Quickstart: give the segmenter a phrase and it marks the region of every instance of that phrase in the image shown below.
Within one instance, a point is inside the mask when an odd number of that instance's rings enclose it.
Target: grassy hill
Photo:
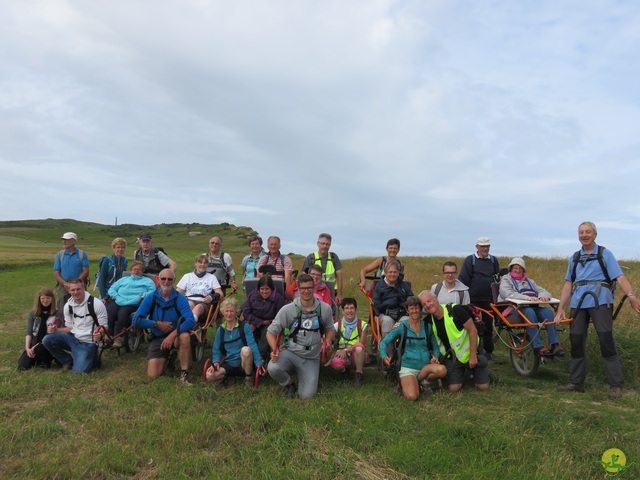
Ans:
[[[102,369],[89,375],[68,375],[57,369],[16,372],[16,364],[23,347],[27,313],[40,286],[52,286],[52,258],[60,248],[59,235],[70,230],[79,234],[79,245],[92,257],[92,274],[101,255],[109,253],[112,237],[123,236],[129,243],[126,256],[132,257],[135,237],[147,230],[179,265],[179,276],[191,270],[195,255],[206,250],[209,236],[220,234],[237,267],[248,249],[244,242],[251,228],[228,225],[136,225],[108,226],[65,220],[0,222],[0,416],[0,478],[215,478],[386,479],[419,478],[452,479],[482,478],[573,479],[603,478],[604,472],[599,462],[606,449],[617,448],[625,452],[628,464],[640,461],[640,398],[637,393],[640,377],[640,339],[637,328],[638,317],[625,305],[614,329],[626,377],[625,397],[610,403],[595,332],[589,331],[587,393],[583,395],[556,394],[556,384],[568,382],[569,357],[547,362],[532,379],[516,375],[509,361],[509,350],[500,343],[496,348],[497,361],[490,363],[494,381],[489,392],[481,393],[468,386],[457,396],[442,391],[412,404],[397,396],[375,367],[365,368],[365,387],[358,391],[325,367],[321,372],[319,395],[308,401],[283,401],[280,388],[268,379],[257,391],[236,385],[221,390],[199,382],[192,388],[181,388],[173,374],[151,382],[145,377],[146,343],[137,354],[105,352]],[[415,293],[439,280],[444,257],[403,257]],[[558,296],[567,260],[527,258],[529,276]],[[371,258],[357,258],[344,261],[345,294],[358,298],[360,317],[367,318],[365,298],[357,288],[358,272]],[[620,262],[635,289],[640,289],[640,263]],[[639,465],[619,474],[619,478],[639,478]],[[568,348],[568,330],[560,333],[561,342]],[[295,268],[301,268],[302,256],[294,256]],[[202,231],[202,236],[189,237],[189,231]],[[203,364],[195,364],[191,371],[201,372]]]

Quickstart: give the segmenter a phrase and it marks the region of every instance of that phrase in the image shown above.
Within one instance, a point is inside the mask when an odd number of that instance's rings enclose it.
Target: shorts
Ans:
[[[462,363],[456,358],[451,359],[447,359],[443,362],[447,369],[446,381],[450,385],[462,384],[464,380],[464,375],[465,371],[468,367],[468,363]],[[478,354],[478,364],[484,366],[478,366],[471,370],[470,370],[473,374],[473,380],[476,385],[482,385],[489,384],[489,374],[487,366],[487,361],[482,354]]]
[[[412,375],[418,378],[421,371],[421,369],[413,369],[402,366],[401,367],[399,373],[399,377],[401,378],[405,376],[408,376]]]
[[[149,346],[147,359],[168,359],[171,349],[166,350],[161,348],[162,343],[166,337],[154,337],[151,341]]]
[[[244,377],[246,374],[244,370],[241,366],[231,366],[225,362],[221,364],[220,363],[220,368],[225,370],[227,378],[228,377],[230,376],[235,377]]]

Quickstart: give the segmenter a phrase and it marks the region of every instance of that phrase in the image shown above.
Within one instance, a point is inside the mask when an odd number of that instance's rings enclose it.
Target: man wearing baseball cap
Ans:
[[[491,310],[489,305],[493,300],[492,295],[491,286],[500,270],[498,259],[489,253],[491,243],[489,237],[478,237],[476,244],[477,252],[467,257],[464,262],[460,271],[459,280],[469,287],[469,293],[472,304],[482,309],[489,311]],[[493,332],[491,316],[483,312],[484,333],[479,332],[482,338],[483,346],[487,359],[493,359]]]
[[[77,236],[74,232],[66,232],[61,237],[63,250],[57,253],[54,262],[54,278],[57,283],[54,289],[56,296],[58,310],[62,309],[65,304],[70,297],[69,290],[70,286],[68,281],[75,278],[81,279],[86,287],[89,276],[89,259],[87,253],[82,250],[76,248]]]

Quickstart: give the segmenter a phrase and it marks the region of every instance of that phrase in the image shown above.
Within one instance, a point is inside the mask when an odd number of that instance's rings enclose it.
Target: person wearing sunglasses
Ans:
[[[158,275],[160,286],[152,295],[147,295],[134,315],[133,323],[135,327],[151,329],[153,338],[150,343],[148,353],[147,373],[150,378],[154,378],[163,374],[166,370],[170,353],[173,348],[177,349],[181,372],[181,382],[186,385],[193,385],[189,373],[189,363],[191,347],[190,331],[196,323],[186,296],[178,292],[174,287],[175,275],[171,269],[164,269]]]

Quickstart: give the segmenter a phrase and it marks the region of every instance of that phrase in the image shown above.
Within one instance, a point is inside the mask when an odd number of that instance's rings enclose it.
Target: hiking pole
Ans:
[[[626,293],[621,299],[613,315],[613,320],[615,320],[619,313],[622,307],[624,302],[627,298],[627,297]]]

